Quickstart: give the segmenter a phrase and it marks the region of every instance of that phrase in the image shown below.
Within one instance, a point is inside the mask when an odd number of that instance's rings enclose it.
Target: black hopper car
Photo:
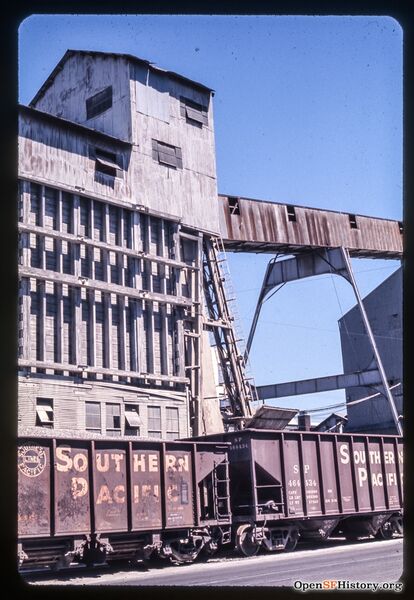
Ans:
[[[18,441],[18,553],[20,568],[63,567],[75,562],[94,564],[117,559],[148,559],[154,556],[168,557],[175,563],[192,562],[202,552],[214,553],[221,545],[231,543],[244,555],[252,556],[262,548],[270,551],[294,549],[299,538],[327,539],[330,535],[339,533],[351,538],[370,535],[386,538],[402,531],[403,485],[403,438],[393,436],[261,430],[247,430],[177,441],[118,440],[110,439],[88,440],[53,437],[21,437]]]

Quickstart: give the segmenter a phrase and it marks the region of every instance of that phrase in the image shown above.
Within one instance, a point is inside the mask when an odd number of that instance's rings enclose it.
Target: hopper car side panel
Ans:
[[[251,430],[247,430],[208,437],[212,439],[231,442],[229,453],[231,473],[232,507],[237,521],[249,517],[258,520],[305,519],[335,515],[341,518],[350,515],[402,510],[402,493],[403,447],[401,438],[392,436]]]
[[[61,553],[70,558],[83,555],[85,549],[96,552],[94,556],[111,552],[116,555],[133,556],[143,547],[149,552],[165,550],[165,555],[172,555],[178,560],[190,560],[209,542],[213,548],[222,537],[222,527],[226,525],[228,533],[231,521],[228,481],[227,445],[202,442],[167,442],[63,439],[48,437],[20,439],[18,449],[18,531],[20,559],[30,563],[30,553],[37,555],[33,560],[39,564],[56,561]],[[180,542],[187,539],[184,548]]]

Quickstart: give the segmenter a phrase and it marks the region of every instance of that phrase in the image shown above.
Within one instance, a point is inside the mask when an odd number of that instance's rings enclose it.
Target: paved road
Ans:
[[[332,539],[324,545],[316,545],[303,546],[292,553],[262,554],[252,558],[232,558],[210,559],[208,562],[177,566],[167,565],[146,570],[142,567],[132,570],[111,568],[106,571],[101,569],[93,576],[62,576],[57,579],[31,580],[37,584],[87,585],[172,586],[292,586],[299,579],[305,582],[321,582],[327,579],[378,583],[398,581],[403,571],[403,539],[395,539],[387,541],[369,540],[351,544]]]

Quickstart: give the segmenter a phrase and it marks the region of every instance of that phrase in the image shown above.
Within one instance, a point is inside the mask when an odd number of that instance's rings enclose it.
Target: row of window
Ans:
[[[92,159],[95,160],[95,168],[96,172],[113,177],[120,177],[124,168],[121,156],[98,147],[90,147],[89,154]],[[177,168],[183,169],[181,148],[152,139],[152,153],[153,159],[159,163],[177,169]],[[202,128],[204,125],[208,125],[208,108],[189,99],[184,97],[180,97],[180,114],[186,118],[187,122]],[[86,111],[88,120],[101,114],[112,107],[112,86],[109,86],[86,100]]]
[[[108,151],[98,147],[90,147],[89,152],[90,159],[95,160],[95,172],[114,177],[121,177],[124,169],[121,155]],[[182,169],[183,168],[181,148],[152,139],[152,158],[159,163],[170,167]]]
[[[228,197],[228,205],[229,211],[231,215],[240,215],[240,207],[238,198],[234,197]],[[286,211],[287,217],[289,222],[296,222],[297,220],[295,206],[291,205],[286,205]],[[359,229],[357,218],[356,214],[348,214],[350,229]],[[399,222],[400,233],[403,233],[403,226],[401,222]]]
[[[86,430],[101,433],[103,422],[103,413],[105,417],[105,431],[107,435],[118,436],[124,435],[133,436],[140,436],[142,421],[139,410],[139,404],[125,404],[122,412],[120,403],[105,403],[90,401],[85,401],[85,424]],[[53,398],[36,398],[36,425],[44,427],[53,428],[54,424],[54,415]],[[163,438],[163,426],[160,406],[147,406],[148,426],[148,438]],[[180,436],[178,407],[166,407],[165,438],[173,440]]]
[[[201,127],[208,125],[208,107],[207,107],[182,96],[180,98],[180,115],[186,118],[186,120],[189,124]],[[92,96],[86,100],[86,106],[87,120],[95,117],[103,113],[112,107],[113,103],[113,90],[112,86],[109,86]]]

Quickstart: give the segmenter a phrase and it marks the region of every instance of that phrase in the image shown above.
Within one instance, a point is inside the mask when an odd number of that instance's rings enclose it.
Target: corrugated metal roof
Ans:
[[[99,51],[68,49],[48,77],[29,104],[30,106],[34,106],[52,84],[55,77],[62,69],[68,59],[75,54],[80,54],[96,56],[119,58],[123,58],[136,64],[144,65],[155,72],[163,73],[172,78],[186,83],[203,90],[210,92],[214,92],[214,90],[200,83],[172,71],[162,69],[149,61],[129,54]]]
[[[295,417],[298,412],[297,409],[284,408],[272,407],[274,406],[261,405],[253,416],[246,424],[246,428],[273,430],[284,429],[289,422]]]

